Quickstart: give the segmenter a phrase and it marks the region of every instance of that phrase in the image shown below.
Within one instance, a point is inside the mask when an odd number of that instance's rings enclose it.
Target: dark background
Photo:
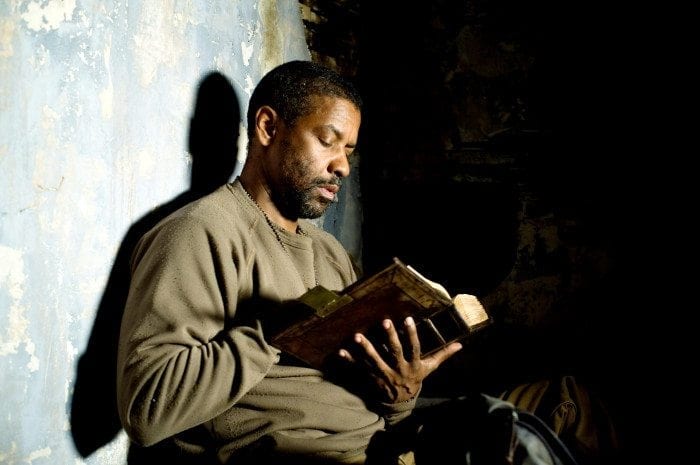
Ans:
[[[656,53],[650,41],[650,25],[639,20],[640,11],[618,3],[496,0],[422,2],[301,0],[313,15],[306,14],[307,36],[313,59],[329,64],[357,82],[366,100],[359,146],[363,218],[362,264],[366,272],[377,271],[395,255],[453,291],[478,295],[494,317],[495,327],[443,366],[424,387],[425,393],[452,394],[477,390],[495,393],[514,384],[566,374],[573,375],[608,405],[628,455],[645,457],[653,441],[648,442],[643,420],[666,408],[659,388],[669,375],[656,350],[672,336],[664,329],[653,329],[671,305],[667,289],[672,271],[668,257],[676,247],[668,232],[677,208],[664,177],[668,167],[653,140],[661,126],[654,102],[656,91],[650,63]]]

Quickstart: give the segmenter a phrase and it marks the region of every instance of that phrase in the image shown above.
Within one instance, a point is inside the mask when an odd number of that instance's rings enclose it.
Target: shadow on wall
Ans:
[[[113,440],[121,429],[116,400],[116,362],[120,323],[130,284],[130,256],[139,239],[160,220],[188,203],[209,193],[230,180],[235,168],[240,122],[240,106],[234,89],[228,79],[220,73],[212,72],[204,77],[200,83],[194,113],[190,121],[189,148],[192,160],[190,189],[142,217],[130,227],[120,246],[98,309],[92,331],[85,351],[79,360],[71,409],[71,427],[74,443],[82,457],[86,457]]]

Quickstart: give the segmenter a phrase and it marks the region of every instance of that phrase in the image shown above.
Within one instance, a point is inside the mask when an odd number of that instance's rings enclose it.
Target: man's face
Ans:
[[[341,184],[341,179],[349,174],[350,170],[348,158],[356,146],[361,117],[358,109],[348,100],[332,97],[314,97],[315,104],[312,112],[297,119],[293,126],[288,126],[281,120],[276,128],[274,154],[275,163],[270,173],[274,181],[271,194],[273,200],[283,215],[290,219],[320,217],[335,199]]]

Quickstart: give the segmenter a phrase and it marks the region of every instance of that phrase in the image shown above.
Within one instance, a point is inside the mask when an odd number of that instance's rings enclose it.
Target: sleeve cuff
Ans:
[[[409,416],[415,407],[417,399],[420,394],[420,389],[413,398],[397,403],[388,403],[382,402],[378,404],[382,410],[382,415],[390,426],[391,425],[395,424]]]

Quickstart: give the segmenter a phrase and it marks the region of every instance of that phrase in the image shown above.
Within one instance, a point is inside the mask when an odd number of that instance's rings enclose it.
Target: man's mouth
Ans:
[[[341,187],[334,184],[324,184],[317,186],[320,193],[322,197],[332,202],[337,202],[337,193]]]

